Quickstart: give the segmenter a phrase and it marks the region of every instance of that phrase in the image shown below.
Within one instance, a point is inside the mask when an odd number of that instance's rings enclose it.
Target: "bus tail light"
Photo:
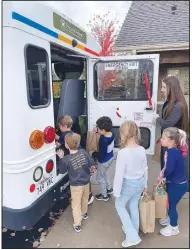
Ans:
[[[30,191],[31,193],[35,191],[35,184],[32,184],[30,187]]]
[[[36,130],[32,132],[30,136],[29,143],[30,141],[30,146],[34,149],[38,149],[42,147],[44,143],[44,133],[42,131]]]
[[[52,143],[55,139],[55,129],[53,127],[49,126],[45,128],[44,133],[44,137],[45,143]]]
[[[53,170],[54,165],[53,160],[49,160],[47,163],[46,168],[46,172],[49,173]]]
[[[33,178],[35,182],[37,182],[42,178],[43,172],[43,168],[40,166],[38,166],[35,170],[33,174]]]

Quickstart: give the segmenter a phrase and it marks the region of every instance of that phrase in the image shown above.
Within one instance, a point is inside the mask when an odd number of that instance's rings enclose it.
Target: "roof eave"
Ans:
[[[187,43],[182,43],[168,44],[164,44],[146,45],[136,46],[118,47],[114,48],[114,52],[128,52],[135,51],[140,53],[141,52],[146,52],[163,51],[181,50],[189,50],[189,43],[185,42]]]

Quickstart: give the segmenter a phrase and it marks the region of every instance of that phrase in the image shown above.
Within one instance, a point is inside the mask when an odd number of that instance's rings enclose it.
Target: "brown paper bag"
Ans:
[[[88,153],[93,152],[98,152],[99,148],[98,148],[100,136],[101,135],[92,131],[88,131],[87,136],[86,146],[86,150]]]
[[[155,217],[158,218],[164,218],[167,214],[168,197],[167,192],[165,190],[164,186],[160,184],[161,185],[157,184],[159,185],[155,185],[154,188],[153,193],[153,197],[155,201]]]
[[[146,196],[148,197],[142,196],[139,202],[139,208],[140,226],[140,230],[144,233],[153,233],[155,229],[155,201],[150,198],[152,197]]]
[[[153,160],[157,162],[160,162],[161,150],[161,144],[160,140],[161,139],[157,140],[155,147],[155,153],[152,157],[152,161]]]

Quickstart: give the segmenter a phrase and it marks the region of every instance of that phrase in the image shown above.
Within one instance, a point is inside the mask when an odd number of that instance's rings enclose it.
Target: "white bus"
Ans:
[[[109,116],[113,122],[113,130],[116,136],[116,145],[118,149],[118,129],[122,122],[127,119],[134,120],[141,129],[143,145],[149,154],[153,154],[155,142],[155,127],[152,123],[152,116],[156,112],[158,77],[159,55],[146,55],[99,57],[100,48],[94,38],[90,35],[76,23],[61,13],[44,3],[8,1],[3,3],[3,226],[13,230],[25,230],[33,226],[61,197],[65,189],[69,184],[67,175],[62,175],[57,172],[57,164],[55,140],[55,133],[58,117],[62,115],[71,115],[77,128],[79,119],[83,118],[88,130],[92,130],[100,116]],[[81,80],[84,73],[87,81]]]

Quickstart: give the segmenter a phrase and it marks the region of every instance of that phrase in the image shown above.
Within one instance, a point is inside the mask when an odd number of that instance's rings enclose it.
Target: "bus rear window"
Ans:
[[[49,76],[48,55],[45,49],[37,47],[30,45],[29,44],[26,48],[25,52],[26,68],[27,85],[28,97],[28,101],[29,105],[33,108],[39,108],[48,106],[50,102],[50,91]]]
[[[144,77],[144,73],[147,73],[151,95],[152,95],[153,75],[153,62],[148,59],[141,59],[136,61],[131,60],[103,62],[99,62],[95,64],[94,73],[95,78],[94,91],[94,95],[96,100],[102,101],[106,101],[125,100],[129,101],[136,100],[141,100],[143,101],[148,100],[145,82]]]
[[[140,145],[143,146],[146,150],[149,149],[150,145],[151,137],[151,132],[148,128],[144,127],[139,127],[141,139]],[[115,144],[114,142],[115,147],[120,147],[120,137],[119,126],[114,126],[113,128],[112,126],[112,131],[115,137]]]

